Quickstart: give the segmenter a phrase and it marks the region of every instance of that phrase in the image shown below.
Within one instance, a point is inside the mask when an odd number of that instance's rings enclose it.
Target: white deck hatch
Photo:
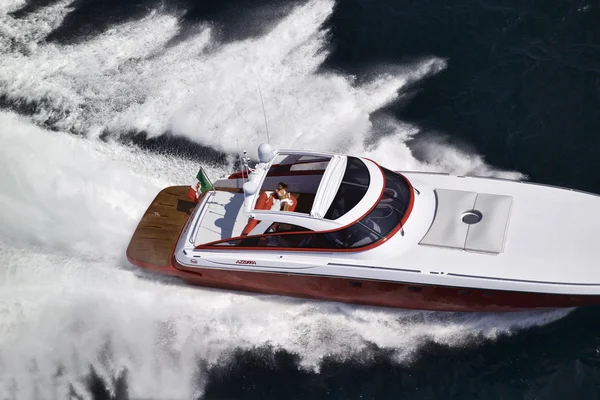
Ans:
[[[498,254],[503,252],[513,200],[511,196],[490,194],[444,189],[435,189],[437,204],[434,220],[429,230],[419,244],[424,245],[453,248],[463,250]],[[469,223],[463,222],[464,214],[471,211],[480,215],[481,219],[477,222]]]

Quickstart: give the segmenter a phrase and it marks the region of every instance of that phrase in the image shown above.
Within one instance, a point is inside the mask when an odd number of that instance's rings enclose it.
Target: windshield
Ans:
[[[401,222],[409,206],[411,197],[410,186],[404,177],[382,167],[386,181],[385,189],[381,198],[377,205],[364,217],[360,221],[345,229],[327,234],[339,247],[348,248],[362,247],[382,239],[395,229]]]
[[[343,229],[327,232],[317,232],[307,231],[303,228],[280,232],[275,230],[271,233],[230,239],[210,244],[210,246],[236,246],[252,248],[266,248],[277,247],[281,249],[294,250],[301,248],[309,248],[317,250],[346,249],[359,249],[379,241],[397,230],[410,205],[412,189],[404,177],[386,169],[382,168],[385,178],[385,187],[381,199],[373,209],[359,221]],[[368,174],[366,178],[368,184]]]
[[[375,208],[360,221],[359,223],[373,230],[378,234],[385,236],[397,226],[406,212],[410,201],[410,187],[403,177],[388,170],[382,168],[386,179],[386,185],[381,199]]]

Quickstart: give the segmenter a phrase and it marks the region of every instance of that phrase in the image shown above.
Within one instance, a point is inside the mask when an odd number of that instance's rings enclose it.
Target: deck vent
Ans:
[[[470,225],[475,224],[481,221],[482,217],[482,213],[480,211],[476,210],[471,210],[464,212],[461,216],[462,221],[466,224]]]

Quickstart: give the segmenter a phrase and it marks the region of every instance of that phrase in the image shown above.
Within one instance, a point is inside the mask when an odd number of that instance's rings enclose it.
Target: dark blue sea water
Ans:
[[[235,124],[236,94],[256,93],[255,83],[238,77],[249,67],[256,75],[271,68],[272,89],[267,83],[266,93],[278,93],[281,101],[268,104],[274,131],[286,131],[293,144],[344,148],[345,136],[371,134],[362,146],[367,152],[370,142],[391,137],[400,129],[419,131],[401,137],[398,155],[411,154],[415,162],[464,171],[514,171],[538,182],[600,193],[600,4],[589,0],[553,1],[459,0],[440,1],[338,0],[318,24],[309,6],[302,15],[293,12],[309,2],[159,0],[75,0],[63,11],[58,0],[30,0],[7,7],[0,22],[1,51],[6,57],[0,64],[0,107],[46,130],[97,137],[139,147],[143,152],[225,164],[232,143],[247,134],[235,131],[247,126],[259,132],[262,115]],[[227,362],[212,364],[199,354],[195,372],[179,371],[197,382],[203,399],[600,399],[600,308],[577,309],[557,319],[524,315],[522,323],[503,324],[497,335],[461,320],[457,336],[438,340],[434,331],[411,339],[411,357],[400,357],[402,343],[388,348],[366,338],[359,352],[319,351],[319,368],[303,367],[303,349],[268,342],[230,347]],[[125,399],[133,397],[130,377],[137,372],[123,368],[109,377],[96,365],[80,366],[68,398]],[[173,16],[176,22],[171,30],[158,21],[136,32],[135,24],[156,14]],[[330,128],[315,139],[297,126],[300,120]],[[197,49],[191,39],[208,27],[214,32],[209,45]],[[187,46],[170,59],[158,51],[144,53],[162,39],[165,49]],[[178,109],[176,114],[167,111],[172,103],[185,103],[182,93],[191,98],[209,98]],[[355,127],[370,121],[372,128],[363,131],[337,128],[347,117]],[[132,55],[111,66],[102,63],[127,47]],[[240,329],[254,330],[251,318],[221,335],[238,335]],[[0,393],[0,399],[27,398],[15,383],[12,392]],[[41,385],[35,398],[53,398],[52,388]],[[370,84],[388,73],[392,94],[386,94],[386,83]],[[186,84],[162,97],[170,87],[196,79],[194,92]],[[281,56],[279,48],[287,46],[286,52],[307,52],[302,56]],[[57,376],[70,377],[68,367],[57,364]],[[422,66],[430,60],[444,64],[437,69]],[[396,336],[413,336],[409,328],[395,331]],[[556,209],[556,231],[560,233],[561,209]],[[427,329],[429,321],[416,314],[413,318]],[[290,28],[273,35],[284,19]],[[191,126],[206,130],[196,136],[188,133]],[[397,76],[408,76],[408,84],[394,83]],[[312,69],[301,65],[321,56]],[[0,369],[6,373],[12,366],[4,359]],[[310,45],[322,31],[321,46]],[[205,112],[194,119],[188,117],[199,109]],[[155,92],[143,89],[146,85],[161,88]],[[589,215],[590,222],[598,223],[598,215]],[[123,24],[132,24],[132,29],[119,30]],[[192,63],[187,55],[201,57]],[[128,112],[132,102],[140,106]],[[183,122],[171,122],[174,114]]]

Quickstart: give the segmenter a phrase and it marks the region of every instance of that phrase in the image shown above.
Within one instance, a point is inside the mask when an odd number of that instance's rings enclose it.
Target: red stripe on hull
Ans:
[[[173,257],[171,266],[165,268],[145,265],[130,259],[132,263],[146,269],[180,277],[188,284],[232,290],[254,292],[357,304],[397,308],[442,311],[483,312],[493,312],[572,307],[577,307],[596,303],[600,303],[600,296],[580,295],[567,295],[460,288],[453,287],[424,285],[332,277],[302,275],[286,273],[273,273],[216,269],[200,267],[196,268],[187,267],[177,264]]]

